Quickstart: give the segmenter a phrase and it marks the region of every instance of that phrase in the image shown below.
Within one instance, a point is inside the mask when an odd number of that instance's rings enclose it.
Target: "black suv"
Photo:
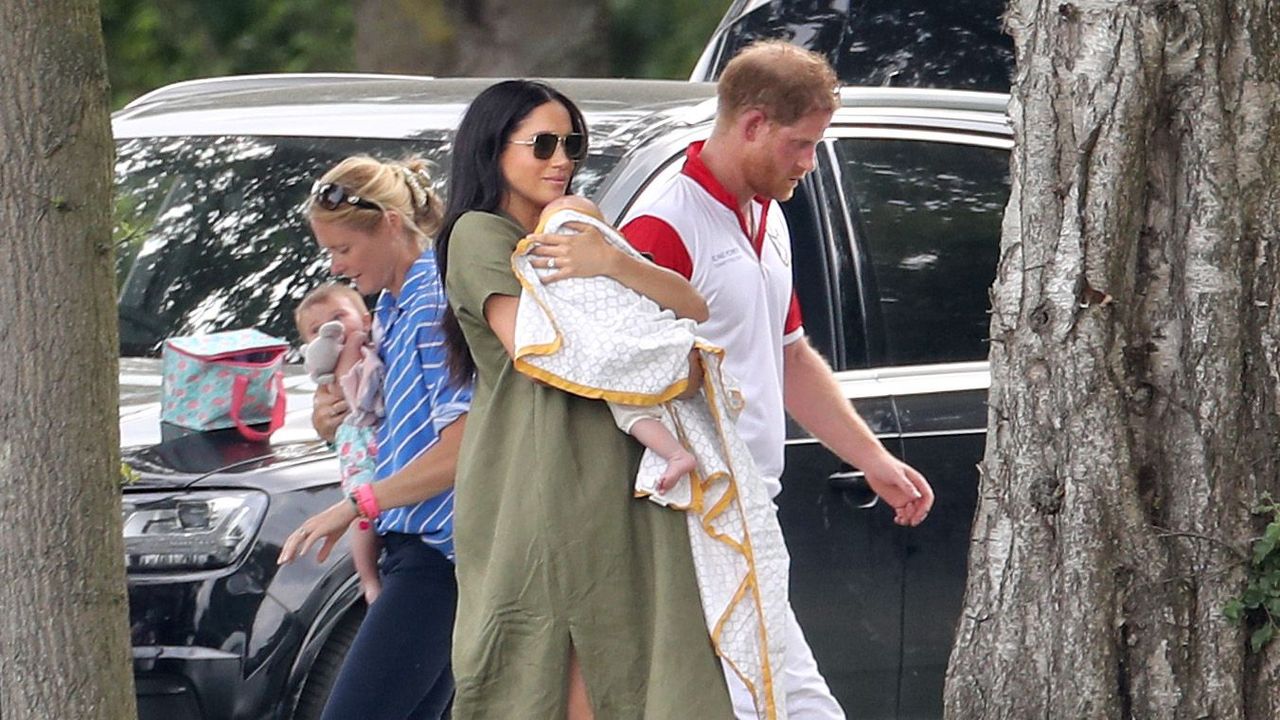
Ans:
[[[452,132],[466,104],[489,81],[377,76],[281,75],[183,82],[144,96],[116,114],[116,230],[119,253],[123,450],[140,477],[123,488],[134,663],[141,717],[150,719],[315,718],[364,610],[344,545],[323,565],[310,558],[284,568],[274,565],[281,542],[300,521],[338,498],[336,462],[308,426],[310,383],[294,365],[289,376],[289,423],[267,443],[245,442],[233,432],[181,433],[158,424],[158,349],[167,336],[249,326],[292,339],[292,304],[327,273],[298,210],[313,179],[343,156],[361,152],[392,158],[418,152],[436,160],[442,182]],[[792,601],[831,687],[850,713],[863,718],[940,717],[943,676],[964,586],[966,553],[985,429],[987,289],[994,275],[1001,216],[1008,192],[1007,153],[1012,144],[1002,94],[848,88],[811,173],[784,208],[792,228],[795,280],[810,340],[834,365],[843,388],[885,443],[931,478],[938,506],[920,529],[897,528],[859,476],[795,427],[789,434],[780,516],[792,554]],[[591,129],[592,149],[575,185],[616,219],[649,187],[679,170],[685,145],[708,134],[714,110],[713,86],[701,83],[555,80],[554,84],[580,103]]]

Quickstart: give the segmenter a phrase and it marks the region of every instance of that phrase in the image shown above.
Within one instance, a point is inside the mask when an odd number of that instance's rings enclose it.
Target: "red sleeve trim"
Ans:
[[[793,289],[793,291],[784,324],[784,335],[794,332],[803,326],[802,318],[799,303],[797,297]]]
[[[683,241],[677,232],[667,222],[650,215],[642,215],[626,223],[620,230],[633,247],[647,255],[658,265],[673,270],[688,279],[692,278],[693,264]]]

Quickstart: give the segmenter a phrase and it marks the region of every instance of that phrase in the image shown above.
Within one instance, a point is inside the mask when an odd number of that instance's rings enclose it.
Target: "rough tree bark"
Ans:
[[[43,0],[0,4],[0,180],[0,344],[9,359],[0,375],[0,640],[0,716],[7,720],[46,720],[70,718],[136,719],[127,625],[126,594],[118,485],[117,340],[111,237],[109,219],[112,153],[104,50],[97,0]]]
[[[1262,524],[1250,511],[1264,490],[1280,496],[1280,409],[1280,5],[1272,0],[1172,0],[1128,2],[1012,0],[1007,19],[1018,52],[1011,113],[1017,144],[993,303],[989,431],[970,559],[969,586],[948,676],[946,706],[948,718],[1241,718],[1269,720],[1280,716],[1280,646],[1257,654],[1247,652],[1248,631],[1223,619],[1222,606],[1244,588],[1243,555]]]
[[[608,74],[607,15],[604,0],[357,0],[355,6],[356,32],[356,65],[362,71],[430,74],[440,76],[602,76]]]

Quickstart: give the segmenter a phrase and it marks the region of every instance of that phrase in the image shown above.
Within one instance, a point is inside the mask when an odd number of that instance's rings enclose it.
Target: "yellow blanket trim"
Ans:
[[[762,680],[766,689],[766,717],[772,720],[778,716],[773,691],[774,686],[773,671],[769,658],[768,634],[763,617],[763,604],[759,592],[758,575],[749,531],[745,523],[743,527],[744,541],[741,547],[733,544],[745,556],[749,569],[748,575],[730,607],[735,606],[741,599],[743,589],[750,587],[756,610],[758,631],[762,650],[761,661]],[[717,427],[723,455],[727,461],[731,456],[724,433],[725,422],[730,420],[720,417],[715,394],[715,386],[708,377],[704,379],[703,387],[707,395],[708,407]],[[745,517],[734,476],[732,480],[732,499],[739,507],[739,511]],[[715,352],[723,363],[723,349],[701,343],[697,343],[704,352]],[[734,670],[747,685],[751,684],[735,666]],[[721,627],[727,616],[727,612],[716,627]],[[704,373],[710,372],[704,366]]]

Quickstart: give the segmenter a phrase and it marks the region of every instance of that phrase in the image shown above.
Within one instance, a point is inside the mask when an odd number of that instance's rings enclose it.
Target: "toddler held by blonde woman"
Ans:
[[[350,498],[357,487],[374,481],[377,457],[376,428],[384,413],[381,389],[384,372],[372,335],[372,319],[360,294],[345,284],[327,283],[312,290],[301,300],[295,311],[295,321],[301,338],[306,344],[306,368],[318,384],[336,383],[350,410],[336,431],[334,441],[339,458],[341,488]],[[382,589],[377,564],[381,544],[369,521],[360,517],[353,522],[352,555],[366,603],[372,604]],[[320,363],[327,367],[316,367],[315,358],[324,358]]]

